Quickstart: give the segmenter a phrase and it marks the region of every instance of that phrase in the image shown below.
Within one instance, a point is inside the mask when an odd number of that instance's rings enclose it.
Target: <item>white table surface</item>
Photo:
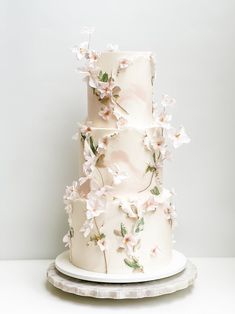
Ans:
[[[123,314],[130,313],[165,313],[169,314],[173,313],[202,314],[215,314],[219,313],[230,314],[235,314],[235,258],[191,258],[198,268],[198,277],[193,287],[172,294],[154,298],[150,298],[135,300],[105,300],[81,297],[65,293],[51,286],[46,280],[46,272],[48,265],[53,261],[47,260],[0,261],[0,314],[11,313],[51,313],[74,313],[78,314],[115,313],[122,311]]]

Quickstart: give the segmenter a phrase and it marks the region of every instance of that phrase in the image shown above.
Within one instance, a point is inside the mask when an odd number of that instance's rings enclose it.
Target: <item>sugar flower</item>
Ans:
[[[113,183],[114,185],[118,185],[122,183],[122,181],[126,179],[127,177],[127,173],[123,171],[122,172],[117,164],[113,164],[112,167],[113,168],[108,168],[108,172],[112,175]]]
[[[83,165],[83,170],[85,177],[83,177],[79,178],[79,185],[81,185],[85,183],[88,179],[91,179],[93,172],[94,171],[97,159],[96,155],[93,153],[87,140],[85,140],[84,143],[84,157],[85,161]]]
[[[153,132],[152,130],[150,131],[146,130],[146,134],[144,138],[144,142],[145,148],[151,151],[160,151],[162,155],[164,155],[166,151],[167,146],[165,140],[165,139],[163,136],[159,134],[159,130],[156,128]]]
[[[157,209],[158,203],[156,197],[157,196],[152,195],[151,194],[148,198],[143,204],[144,209],[148,212],[151,211],[155,211]]]
[[[113,187],[108,185],[100,186],[100,185],[97,181],[93,179],[90,183],[91,192],[89,192],[88,197],[91,195],[95,196],[99,198],[106,197],[110,195],[113,190]]]
[[[172,193],[168,190],[164,188],[163,188],[159,195],[155,196],[155,197],[156,202],[160,205],[163,205],[168,203],[170,198],[172,197]]]
[[[87,121],[86,124],[82,125],[80,125],[80,131],[82,135],[86,137],[90,137],[92,129],[92,121]]]
[[[70,204],[69,204],[65,206],[65,210],[68,215],[70,215],[72,213],[73,209],[72,205]]]
[[[162,253],[158,246],[156,245],[151,249],[150,254],[150,255],[156,257],[154,256],[162,255]]]
[[[89,51],[89,52],[87,56],[87,60],[88,59],[90,64],[92,64],[98,61],[100,54],[93,50]]]
[[[183,144],[185,143],[189,143],[190,141],[190,139],[186,133],[184,128],[182,125],[178,130],[172,129],[169,130],[168,135],[169,137],[172,141],[174,148],[178,148],[179,147]]]
[[[177,222],[176,220],[177,216],[176,210],[174,205],[170,203],[165,209],[164,211],[167,221],[168,219],[173,228],[174,227],[176,226]]]
[[[106,200],[102,198],[97,197],[94,193],[88,193],[87,198],[87,202],[86,206],[87,208],[86,215],[87,219],[90,219],[98,216],[103,213],[106,207]]]
[[[69,247],[70,249],[71,245],[71,238],[70,231],[66,232],[68,233],[63,237],[63,243],[65,243],[65,247]]]
[[[98,94],[99,92],[99,97],[100,99],[109,98],[112,96],[112,92],[114,87],[115,87],[114,81],[112,79],[107,82],[99,82],[99,84],[97,88]]]
[[[109,45],[108,43],[106,48],[108,52],[109,50],[111,52],[119,50],[119,49],[118,45],[109,43]]]
[[[64,200],[65,204],[69,204],[73,201],[75,201],[80,197],[79,192],[79,185],[77,181],[74,181],[72,184],[72,186],[67,186],[66,189],[64,197]]]
[[[121,117],[118,119],[116,125],[117,123],[117,128],[119,129],[123,128],[127,126],[128,120],[123,117]]]
[[[81,43],[79,47],[78,46],[74,46],[72,49],[72,52],[76,54],[77,59],[80,60],[84,57],[85,57],[88,52],[88,42],[86,41],[82,43]]]
[[[121,243],[119,247],[127,250],[127,254],[131,256],[134,254],[134,249],[135,247],[138,243],[139,237],[131,233],[128,233],[122,238]]]
[[[175,105],[176,101],[174,98],[172,98],[169,96],[165,94],[163,96],[162,94],[161,105],[164,107],[171,107]]]
[[[83,233],[84,237],[87,237],[90,233],[93,228],[94,224],[93,223],[93,219],[89,219],[91,220],[86,220],[83,225],[79,231]]]
[[[172,116],[165,113],[166,112],[162,112],[158,115],[155,115],[155,122],[156,126],[166,129],[170,129],[171,127],[170,122],[172,118]]]
[[[105,106],[104,108],[103,106],[99,112],[99,116],[103,118],[101,119],[108,121],[112,115],[113,113],[113,108],[112,110],[111,106]]]
[[[121,58],[119,61],[118,71],[124,70],[129,67],[129,66],[132,62],[132,60],[130,59],[125,58]]]
[[[135,204],[134,204],[131,202],[127,200],[123,199],[121,199],[119,204],[119,208],[131,218],[135,218],[137,217],[136,208]]]
[[[84,80],[88,82],[89,86],[93,88],[96,88],[98,83],[98,79],[97,78],[100,70],[95,64],[91,63],[90,64],[86,64],[84,67],[80,68],[79,67],[80,74],[81,72],[84,76]]]

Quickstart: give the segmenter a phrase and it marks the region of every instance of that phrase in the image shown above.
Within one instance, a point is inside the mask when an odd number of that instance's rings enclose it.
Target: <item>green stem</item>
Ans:
[[[103,252],[103,253],[105,265],[105,272],[107,275],[108,272],[107,259],[105,250],[101,252]],[[98,233],[99,237],[101,237],[101,235],[97,222],[95,216],[94,218],[94,222]]]
[[[138,193],[144,192],[145,191],[151,186],[154,174],[156,173],[154,172],[153,171],[151,177],[150,182],[147,187],[142,190],[138,191]]]

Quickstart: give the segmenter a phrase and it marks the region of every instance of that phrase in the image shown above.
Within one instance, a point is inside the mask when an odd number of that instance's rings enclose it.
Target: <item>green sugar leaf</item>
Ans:
[[[92,136],[90,136],[90,147],[92,151],[96,156],[97,153],[97,146],[94,145],[94,142]]]
[[[160,193],[160,192],[157,186],[154,187],[154,188],[150,190],[151,193],[155,195],[159,195]]]
[[[105,73],[103,73],[101,80],[103,82],[108,82],[108,78],[109,80],[108,75],[105,71]]]
[[[127,231],[125,226],[122,222],[121,225],[121,235],[124,237],[127,233]]]
[[[157,170],[155,166],[148,165],[146,169],[145,173],[151,172],[152,173],[157,171],[155,170]]]
[[[125,258],[124,260],[125,264],[134,269],[142,269],[142,267],[139,263],[137,259],[133,257],[130,258],[132,259]]]
[[[143,231],[144,222],[144,218],[142,216],[142,218],[138,220],[136,224],[135,231],[137,233]]]

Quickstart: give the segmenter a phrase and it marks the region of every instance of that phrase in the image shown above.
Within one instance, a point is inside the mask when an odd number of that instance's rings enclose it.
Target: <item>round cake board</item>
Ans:
[[[66,251],[57,256],[55,263],[55,267],[62,273],[68,276],[78,279],[89,281],[108,283],[127,283],[142,282],[160,279],[172,276],[180,272],[185,268],[187,261],[186,257],[181,253],[173,249],[171,261],[167,265],[156,270],[151,272],[136,272],[125,274],[108,274],[89,271],[80,268],[73,265],[70,260],[69,255],[69,251]]]
[[[194,264],[188,260],[184,270],[177,274],[167,278],[138,283],[101,283],[82,280],[70,277],[63,274],[57,270],[54,262],[50,265],[47,271],[47,278],[50,283],[57,288],[69,293],[77,295],[97,298],[116,299],[133,299],[149,297],[154,297],[172,293],[186,288],[193,284],[197,276],[197,270]]]

